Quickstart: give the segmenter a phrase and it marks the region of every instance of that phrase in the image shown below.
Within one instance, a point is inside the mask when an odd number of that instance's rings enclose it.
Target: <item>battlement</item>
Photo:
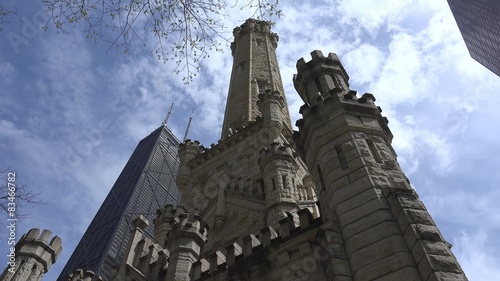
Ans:
[[[238,27],[234,28],[234,30],[233,34],[235,33],[239,34],[244,33],[250,33],[256,31],[266,32],[270,32],[271,26],[272,26],[272,22],[268,21],[253,19],[247,19],[243,24]]]
[[[313,59],[306,63],[306,62],[304,58],[299,59],[296,64],[296,67],[298,70],[307,64],[313,64],[320,63],[333,64],[340,63],[340,61],[338,57],[335,53],[329,53],[327,57],[324,56],[322,52],[318,50],[315,50],[310,53],[312,58]]]
[[[315,100],[315,105],[311,105],[307,103],[301,106],[299,113],[303,114],[307,114],[312,111],[315,111],[315,107],[324,103],[334,101],[342,102],[346,104],[357,105],[361,105],[368,108],[377,109],[372,111],[376,113],[381,113],[382,109],[374,104],[376,100],[373,94],[369,93],[364,93],[361,97],[357,98],[357,92],[353,90],[349,90],[346,94],[342,94],[342,90],[338,88],[334,88],[325,95],[318,95]]]
[[[242,36],[247,34],[256,33],[266,33],[270,35],[272,40],[272,44],[274,48],[277,48],[277,43],[279,40],[279,36],[275,33],[271,31],[272,22],[253,19],[247,19],[244,24],[240,26],[233,29],[233,33],[234,39],[233,43],[231,43],[231,49],[233,57],[236,47],[236,43],[240,38]]]
[[[199,152],[196,157],[191,159],[186,163],[189,167],[194,168],[204,164],[211,159],[231,148],[238,144],[241,141],[249,137],[253,134],[258,133],[262,128],[262,118],[258,117],[255,121],[251,122],[246,126],[243,126],[239,128],[232,129],[225,139],[221,139],[216,143],[212,143],[209,147],[199,146],[200,148]],[[181,152],[186,143],[181,145],[180,152]],[[189,146],[192,143],[189,139]],[[193,143],[199,143],[197,140]]]
[[[278,91],[273,91],[268,89],[264,92],[260,93],[258,96],[259,103],[261,103],[265,100],[271,99],[272,98],[277,100],[280,101],[281,104],[284,105],[284,98],[282,94]],[[259,107],[260,109],[260,106]]]
[[[56,261],[62,250],[61,239],[56,236],[52,237],[52,232],[49,230],[43,230],[41,234],[38,228],[33,228],[24,234],[15,246],[15,253],[11,251],[8,257],[7,267],[1,275],[0,273],[0,280],[5,281],[22,281],[33,280],[38,281],[50,268]]]
[[[291,146],[288,144],[282,144],[278,143],[274,142],[276,143],[272,143],[269,148],[262,148],[260,152],[261,155],[278,154],[284,154],[288,155],[293,156],[294,153]]]
[[[278,159],[288,160],[297,157],[297,155],[290,145],[286,144],[279,144],[281,143],[274,142],[268,147],[270,148],[262,148],[260,151],[261,158],[259,158],[258,163],[261,165],[263,165],[262,168],[268,163],[273,160]]]
[[[204,149],[203,144],[202,146],[198,140],[196,140],[192,141],[191,139],[187,139],[183,142],[185,143],[180,143],[179,147],[184,147],[185,149],[189,148],[202,150]]]
[[[202,217],[196,214],[192,215],[186,213],[176,212],[176,214],[170,222],[171,230],[174,231],[178,229],[184,232],[195,232],[201,235],[206,236],[208,232],[209,227],[207,223],[203,221]]]
[[[301,106],[299,111],[304,118],[296,121],[296,125],[299,129],[299,133],[295,133],[294,138],[297,143],[301,143],[300,139],[321,120],[329,120],[333,118],[343,118],[345,123],[343,127],[339,132],[349,130],[354,127],[358,131],[377,134],[385,138],[390,142],[393,136],[388,126],[389,122],[387,118],[381,115],[382,109],[375,105],[376,98],[370,93],[365,93],[360,97],[357,96],[357,92],[352,90],[345,92],[338,88],[333,88],[327,94],[319,95],[315,98],[314,105],[307,103]],[[305,119],[311,120],[306,124]]]
[[[36,228],[32,228],[32,229],[22,236],[16,247],[19,256],[27,256],[36,257],[44,266],[47,272],[51,264],[55,263],[62,250],[62,244],[61,240],[58,236],[54,236],[51,240],[52,232],[49,230],[43,230],[40,235],[40,230]]]
[[[315,50],[310,53],[312,58],[310,61],[306,62],[304,58],[299,59],[296,64],[296,68],[298,72],[293,78],[294,84],[299,82],[302,77],[307,78],[312,75],[327,71],[331,71],[340,72],[346,79],[347,82],[350,78],[342,65],[338,56],[334,53],[329,53],[327,57],[324,56],[322,52],[318,50]]]
[[[168,267],[169,251],[148,238],[143,238],[134,245],[131,245],[130,251],[124,263],[122,263],[111,280],[126,280],[128,276],[131,276],[131,273],[147,277],[147,280],[154,280],[163,274],[164,276]],[[78,274],[76,279],[69,279],[68,281],[100,281],[103,279],[92,277],[95,279],[78,279]],[[93,277],[87,272],[85,276]]]
[[[168,265],[168,261],[169,253],[168,249],[164,249],[158,244],[148,238],[144,238],[136,245],[135,250],[135,255],[132,263],[135,269],[152,278],[155,278],[161,272],[167,269]]]
[[[195,214],[189,214],[185,208],[179,204],[175,209],[173,205],[169,204],[164,207],[164,208],[157,210],[157,217],[154,222],[155,224],[155,240],[162,245],[165,246],[167,243],[162,240],[167,238],[168,233],[176,229],[179,229],[183,231],[199,233],[199,235],[206,236],[208,230],[208,226],[199,215]]]
[[[193,280],[202,280],[206,278],[217,274],[226,270],[234,264],[242,262],[249,257],[262,251],[274,247],[278,247],[290,239],[322,223],[321,218],[314,218],[309,209],[302,209],[297,212],[299,219],[299,225],[295,225],[294,221],[291,214],[279,221],[278,232],[273,228],[268,226],[261,229],[257,235],[251,234],[246,235],[229,244],[224,248],[220,248],[214,252],[208,255],[204,258],[200,259],[193,264]]]
[[[333,88],[340,92],[349,92],[349,77],[336,54],[330,53],[326,58],[321,51],[316,50],[311,53],[312,60],[307,62],[302,58],[298,60],[296,65],[297,71],[293,78],[294,86],[297,91],[305,103],[312,105],[316,105],[318,98],[326,98],[326,96]]]
[[[156,211],[157,217],[155,221],[166,221],[170,222],[170,220],[174,217],[176,213],[178,214],[185,213],[186,211],[183,206],[179,205],[176,209],[172,204],[168,204],[163,207],[165,208],[163,208]]]
[[[103,280],[100,276],[96,276],[94,272],[89,270],[85,271],[83,269],[79,269],[74,272],[75,273],[70,274],[67,280],[68,281],[103,281]]]

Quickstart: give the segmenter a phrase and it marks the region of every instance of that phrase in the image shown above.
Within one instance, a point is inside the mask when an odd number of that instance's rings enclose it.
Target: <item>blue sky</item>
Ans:
[[[497,121],[500,117],[500,79],[470,58],[446,1],[423,1],[375,0],[339,1],[314,1],[314,5],[297,1],[281,3],[284,15],[272,29],[280,36],[277,52],[293,124],[300,117],[298,111],[302,103],[291,82],[297,60],[303,56],[308,61],[312,50],[337,53],[350,76],[351,89],[374,94],[395,136],[393,143],[401,165],[447,240],[454,245],[453,250],[471,281],[493,280],[500,276],[500,245],[497,240],[500,235],[500,172],[500,136]],[[193,107],[196,111],[188,138],[200,140],[206,147],[217,142],[220,135],[232,61],[228,46],[223,42],[224,53],[214,53],[202,63],[200,74],[188,85],[184,85],[180,76],[173,74],[174,65],[161,63],[147,48],[136,46],[128,55],[119,49],[109,53],[107,44],[86,39],[78,29],[70,30],[69,34],[57,34],[52,30],[43,33],[36,21],[43,15],[39,6],[19,2],[18,11],[24,22],[11,18],[0,35],[0,167],[8,167],[17,174],[17,181],[41,193],[39,198],[47,203],[24,209],[31,217],[18,222],[18,237],[33,227],[51,230],[62,239],[64,249],[59,259],[43,280],[52,280],[56,278],[139,141],[160,125],[171,103],[176,102],[168,126],[181,139]],[[251,12],[232,9],[224,20],[229,38],[233,28],[250,16]],[[0,268],[4,268],[7,254],[7,232],[3,228],[0,233]],[[148,42],[151,35],[142,34]]]

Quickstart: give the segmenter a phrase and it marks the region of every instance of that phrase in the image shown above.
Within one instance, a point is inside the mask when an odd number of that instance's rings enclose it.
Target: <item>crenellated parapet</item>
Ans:
[[[99,276],[94,273],[94,272],[89,270],[85,271],[83,269],[79,269],[74,272],[75,273],[70,274],[67,280],[68,281],[103,281],[103,279]]]
[[[61,239],[56,236],[52,237],[52,232],[49,230],[43,230],[41,234],[39,229],[34,228],[25,234],[24,234],[14,248],[11,248],[10,254],[8,255],[9,259],[8,265],[0,278],[1,281],[39,281],[42,277],[56,261],[62,250]]]
[[[179,151],[180,159],[180,164],[177,181],[179,186],[182,186],[188,183],[191,178],[192,170],[207,163],[213,159],[225,154],[229,150],[234,148],[242,143],[250,144],[255,143],[261,146],[269,144],[269,140],[273,140],[269,135],[271,130],[268,127],[264,128],[263,117],[259,117],[254,121],[250,122],[248,125],[232,129],[227,134],[225,138],[221,139],[216,143],[212,143],[210,146],[206,147],[200,144],[198,140],[192,141],[188,139],[180,145]],[[292,135],[285,139],[289,142],[293,142]]]
[[[321,219],[312,215],[309,209],[301,209],[296,214],[298,219],[296,224],[292,218],[292,214],[288,213],[286,217],[280,220],[278,225],[274,228],[269,226],[262,228],[257,234],[250,234],[240,237],[229,243],[224,248],[220,248],[206,255],[194,263],[193,268],[193,280],[202,280],[211,278],[220,274],[227,274],[231,276],[243,274],[253,268],[258,268],[260,272],[259,276],[261,280],[266,280],[265,274],[276,268],[285,267],[290,258],[288,253],[292,250],[288,248],[293,244],[293,248],[300,247],[306,255],[307,251],[303,248],[311,247],[311,243],[316,239],[316,234],[322,222]],[[300,242],[293,240],[301,237]],[[281,278],[278,280],[289,280]]]
[[[247,19],[245,23],[240,26],[233,29],[234,42],[231,44],[231,48],[233,56],[236,48],[236,43],[240,38],[242,36],[246,34],[255,33],[264,33],[269,34],[272,39],[272,44],[274,48],[277,48],[277,44],[279,40],[279,36],[275,33],[271,31],[272,22],[253,19]]]
[[[339,88],[334,88],[325,94],[317,96],[314,105],[305,104],[300,108],[300,112],[304,118],[297,120],[296,125],[299,129],[300,135],[296,135],[296,141],[298,136],[310,133],[308,128],[313,128],[318,124],[334,118],[342,119],[344,123],[339,125],[335,132],[340,135],[348,131],[357,131],[380,136],[389,143],[392,141],[393,135],[388,126],[388,122],[387,118],[381,115],[382,109],[375,105],[375,97],[370,93],[365,93],[359,98],[356,91],[350,90],[346,93],[342,92]]]
[[[298,156],[294,149],[290,145],[277,143],[276,142],[270,144],[269,148],[262,148],[260,152],[260,158],[258,162],[261,166],[262,169],[265,169],[268,164],[276,160],[282,160],[288,162],[293,162],[292,165],[297,166],[299,165],[293,161]]]
[[[324,56],[321,51],[316,50],[311,53],[312,59],[308,63],[302,58],[298,60],[296,65],[298,73],[294,75],[293,80],[295,88],[303,100],[310,105],[316,105],[318,97],[326,98],[326,96],[331,89],[338,88],[340,91],[345,92],[349,91],[349,77],[341,63],[337,55],[333,53],[329,53],[328,57]]]
[[[208,225],[203,221],[202,217],[196,214],[190,214],[186,212],[183,208],[179,208],[175,210],[174,215],[170,221],[170,230],[168,235],[170,244],[175,238],[182,237],[192,237],[201,243],[207,240],[208,229],[209,229]],[[168,209],[171,206],[167,206]]]
[[[168,265],[169,251],[154,241],[144,236],[143,230],[150,224],[143,216],[140,216],[132,221],[132,225],[134,229],[131,234],[123,261],[115,271],[110,281],[129,281],[133,280],[140,281],[153,280],[164,281]]]

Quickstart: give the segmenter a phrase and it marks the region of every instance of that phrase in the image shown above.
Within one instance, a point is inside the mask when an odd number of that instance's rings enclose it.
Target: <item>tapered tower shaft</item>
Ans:
[[[284,93],[276,53],[278,39],[278,35],[270,31],[271,23],[264,21],[259,21],[250,19],[233,31],[234,37],[234,41],[231,46],[232,54],[234,58],[230,84],[229,89],[221,138],[223,139],[236,130],[238,130],[261,115],[257,105],[258,95],[268,90]],[[291,129],[291,124],[287,105],[283,109],[284,122],[285,126]]]

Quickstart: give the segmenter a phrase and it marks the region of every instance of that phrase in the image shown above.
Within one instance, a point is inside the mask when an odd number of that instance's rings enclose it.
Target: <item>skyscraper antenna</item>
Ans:
[[[162,123],[163,126],[167,126],[166,125],[170,117],[172,111],[173,105],[174,107],[174,102],[172,102],[172,103],[167,114]]]
[[[184,136],[183,141],[185,141],[187,137],[188,132],[192,121],[193,115],[195,109],[193,108],[192,112],[190,116],[189,120]]]

